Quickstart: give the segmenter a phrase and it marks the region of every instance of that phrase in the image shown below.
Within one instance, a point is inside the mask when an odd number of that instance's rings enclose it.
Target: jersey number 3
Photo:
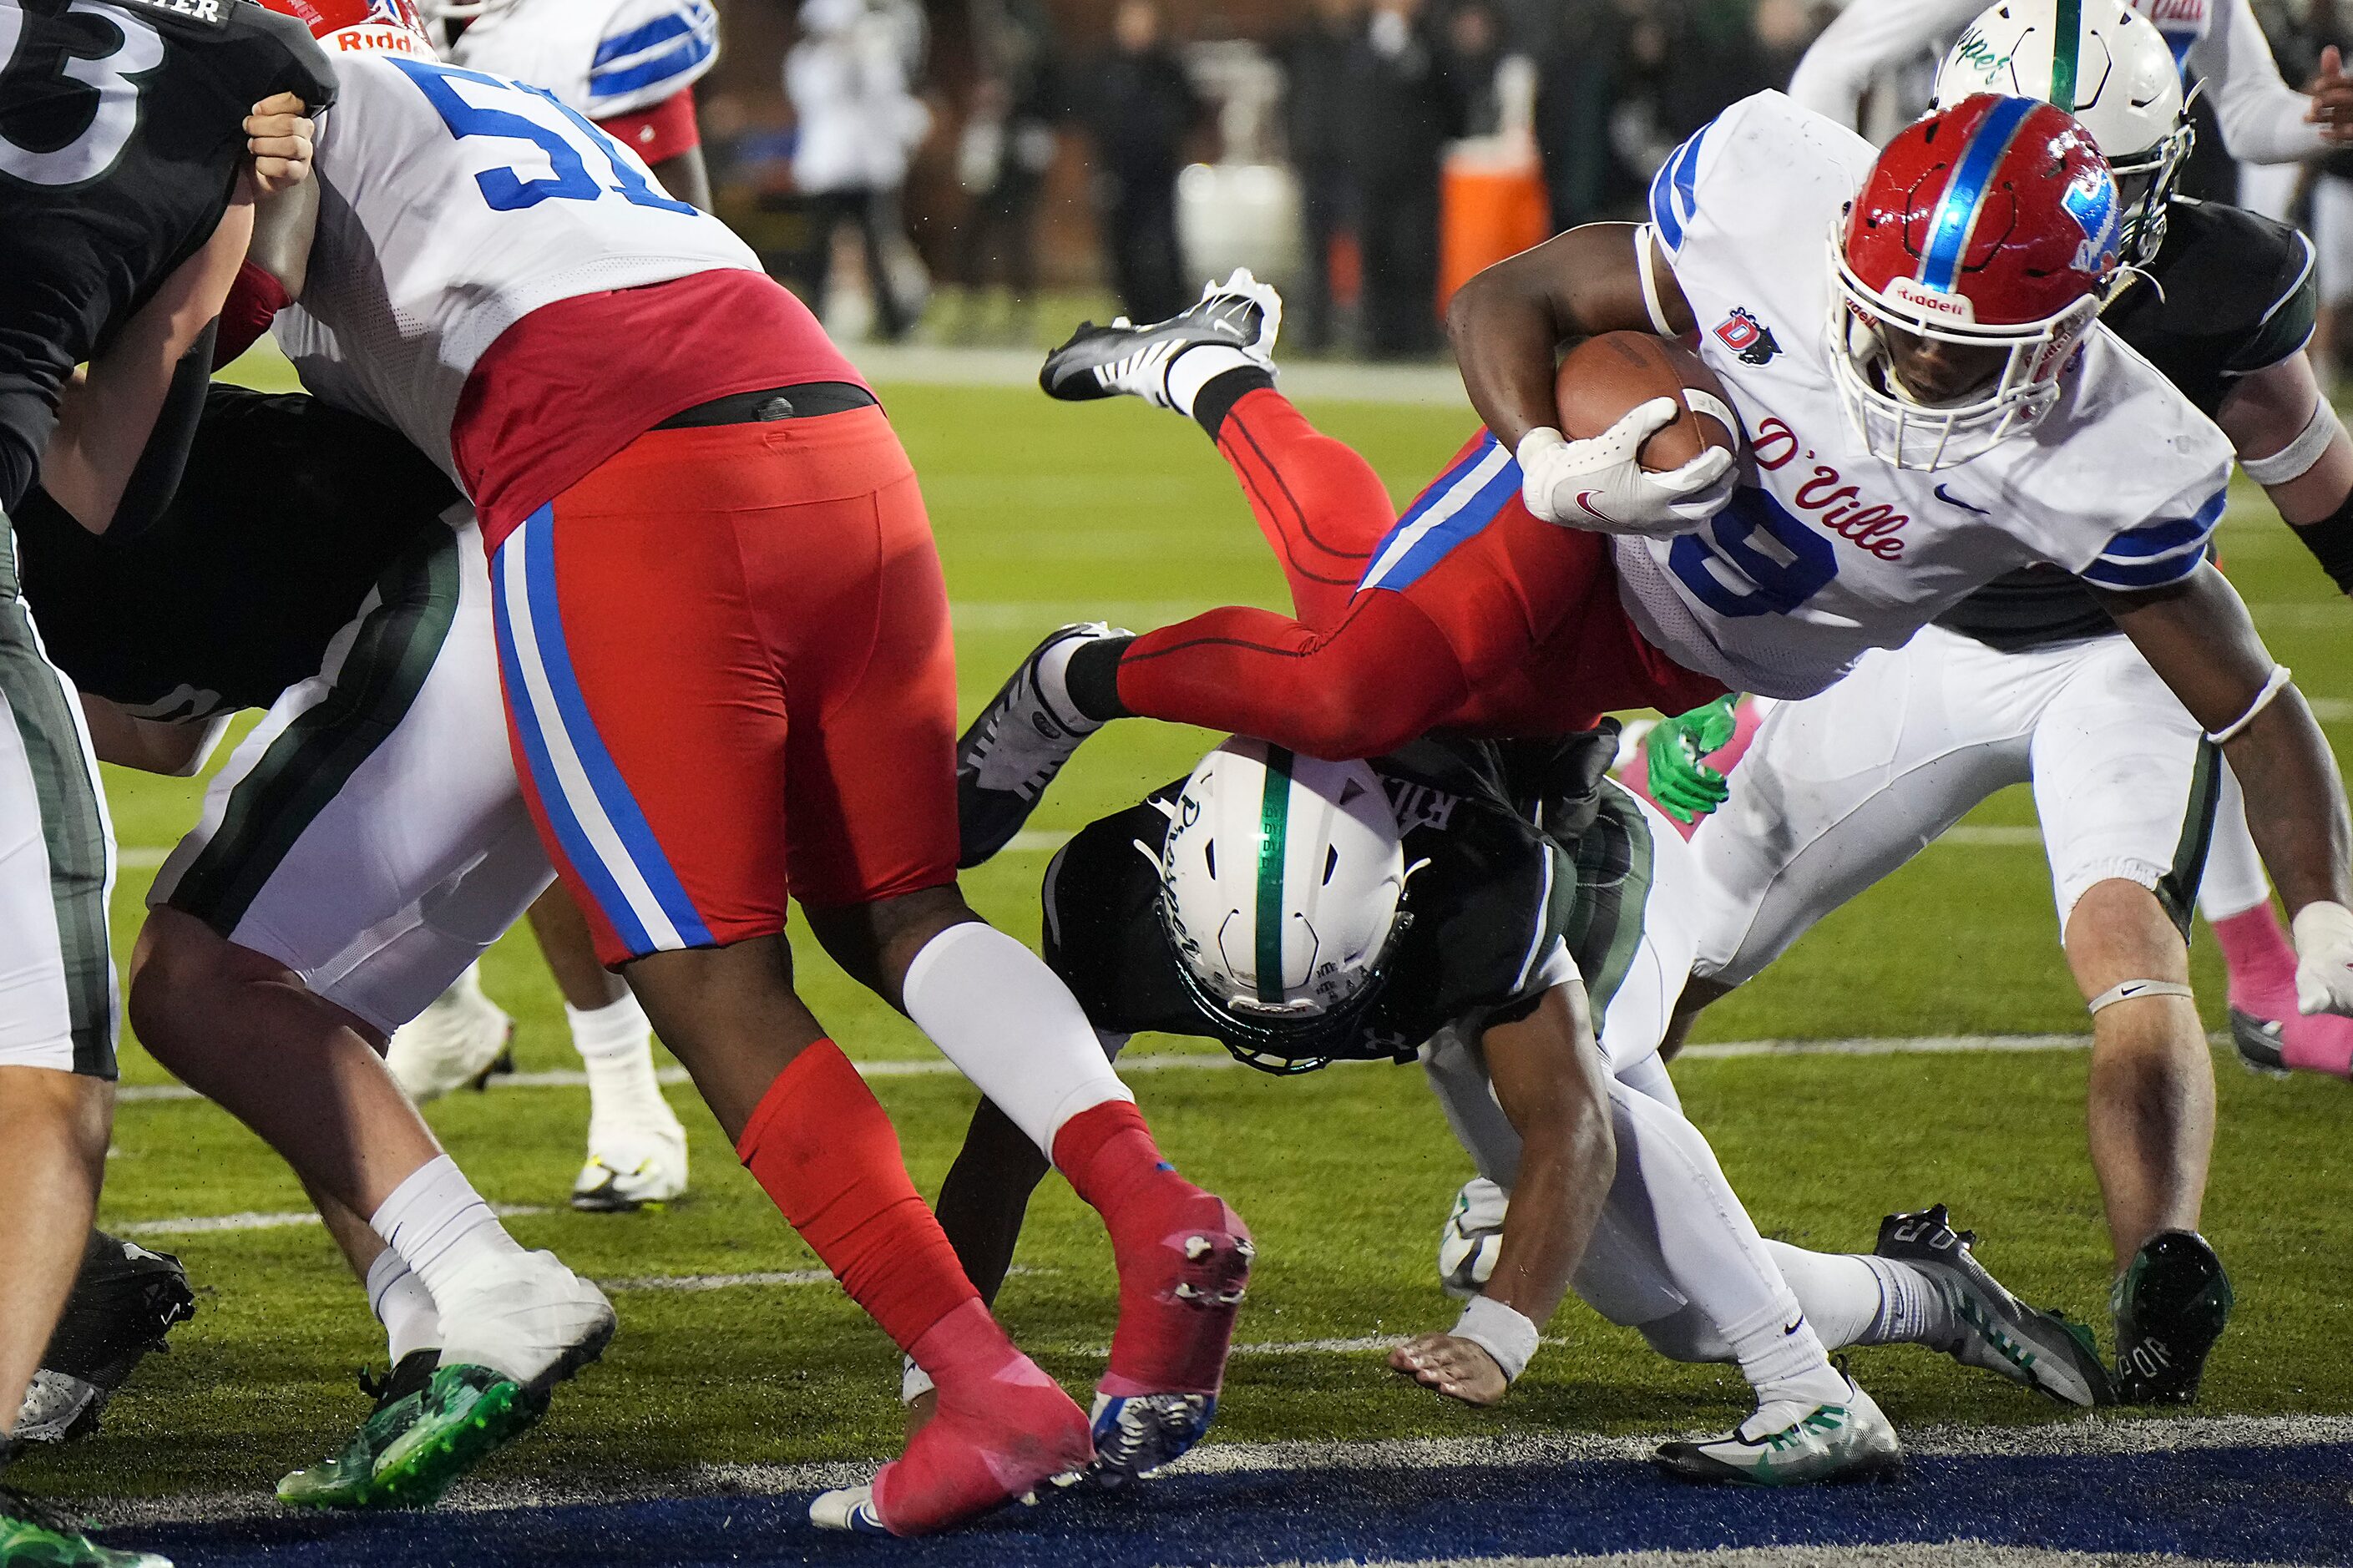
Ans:
[[[96,0],[72,0],[65,15],[87,16],[118,35],[113,48],[94,57],[59,49],[54,33],[48,40],[55,79],[28,82],[20,78],[39,67],[18,58],[26,25],[26,13],[16,5],[0,6],[0,79],[6,79],[12,101],[49,96],[65,104],[96,99],[86,124],[60,145],[31,149],[0,133],[0,173],[27,184],[54,188],[79,184],[106,174],[126,148],[140,121],[139,83],[131,79],[164,64],[165,47],[153,27],[122,9]],[[87,47],[90,29],[78,28]]]
[[[487,204],[496,212],[526,209],[547,200],[595,201],[614,194],[637,205],[692,216],[698,209],[665,196],[610,138],[545,89],[455,67],[387,57],[425,95],[455,138],[504,138],[535,144],[551,169],[548,176],[526,178],[511,166],[478,172],[475,180]],[[474,101],[459,91],[459,83],[483,89],[473,96],[503,100],[511,109]],[[609,185],[591,173],[584,153],[592,154],[611,172]],[[522,111],[553,110],[557,124]]]

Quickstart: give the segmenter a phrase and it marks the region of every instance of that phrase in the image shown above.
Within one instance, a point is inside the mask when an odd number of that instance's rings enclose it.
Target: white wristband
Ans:
[[[1672,337],[1675,335],[1666,318],[1658,287],[1653,252],[1654,236],[1652,225],[1646,223],[1638,226],[1634,236],[1639,277],[1647,312],[1655,332],[1662,337]]]
[[[2222,729],[2206,733],[2205,740],[2218,746],[2224,744],[2238,735],[2291,683],[2292,672],[2285,665],[2274,664],[2265,683],[2242,714]]]
[[[902,1355],[902,1404],[911,1405],[923,1394],[933,1391],[935,1385],[932,1378],[915,1362],[912,1356]]]
[[[1510,1306],[1484,1296],[1473,1298],[1466,1306],[1451,1332],[1453,1336],[1478,1344],[1493,1356],[1509,1384],[1516,1382],[1537,1348],[1540,1334],[1535,1323]]]
[[[2241,459],[2240,466],[2251,479],[2266,488],[2288,483],[2308,472],[2326,452],[2340,428],[2336,412],[2326,397],[2316,399],[2315,408],[2306,426],[2284,448],[2265,458]]]

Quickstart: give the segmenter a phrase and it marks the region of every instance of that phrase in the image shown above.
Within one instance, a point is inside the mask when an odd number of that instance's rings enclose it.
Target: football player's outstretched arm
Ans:
[[[1552,987],[1525,1018],[1487,1027],[1480,1045],[1498,1102],[1524,1142],[1522,1158],[1493,1276],[1453,1332],[1419,1335],[1391,1352],[1390,1366],[1437,1391],[1476,1405],[1500,1403],[1535,1345],[1537,1331],[1557,1311],[1588,1246],[1616,1171],[1608,1069],[1599,1058],[1583,985],[1574,982]]]
[[[2212,739],[2219,742],[2244,794],[2249,828],[2292,919],[2299,957],[2299,997],[2306,1011],[2353,1012],[2353,830],[2337,763],[2307,704],[2265,647],[2234,587],[2209,563],[2180,583],[2141,594],[2095,590],[2109,614]]]
[[[191,777],[199,772],[226,730],[230,715],[223,714],[209,720],[174,724],[136,716],[111,700],[84,692],[79,693],[95,754],[103,763],[170,776]]]

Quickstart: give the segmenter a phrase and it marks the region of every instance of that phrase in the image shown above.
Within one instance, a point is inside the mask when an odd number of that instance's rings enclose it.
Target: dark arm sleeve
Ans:
[[[2317,282],[2310,241],[2298,233],[2278,277],[2273,305],[2257,328],[2224,365],[2227,376],[2246,375],[2278,363],[2303,348],[2315,329],[2317,307]]]
[[[130,478],[107,531],[113,536],[131,539],[150,527],[164,514],[179,485],[206,403],[218,321],[207,324],[178,363],[153,430]]]

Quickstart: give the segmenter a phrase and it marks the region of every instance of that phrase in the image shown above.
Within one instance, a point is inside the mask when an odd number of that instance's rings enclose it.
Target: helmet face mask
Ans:
[[[1397,940],[1410,921],[1400,905],[1406,879],[1401,832],[1379,777],[1362,762],[1334,763],[1302,756],[1256,740],[1234,739],[1209,753],[1195,770],[1175,803],[1161,807],[1171,820],[1158,856],[1161,924],[1187,991],[1219,1035],[1243,1038],[1253,1049],[1234,1052],[1250,1065],[1294,1072],[1355,1051],[1356,1026],[1382,987]]]
[[[1833,374],[1852,425],[1871,452],[1902,469],[1936,470],[1965,461],[2034,426],[2061,397],[2063,376],[2095,317],[2117,263],[2118,204],[2114,179],[2080,126],[2048,104],[1979,94],[1909,127],[1884,150],[1829,241],[1833,282],[1828,327]],[[1976,363],[1984,366],[1973,387],[1930,386],[1922,368],[1951,372]],[[1909,357],[1928,397],[1906,386],[1901,372]]]
[[[2194,142],[2179,67],[2162,32],[2122,0],[2087,0],[2063,6],[2055,0],[1999,0],[1971,21],[1940,63],[1930,104],[1931,113],[1982,92],[2041,99],[2070,112],[2088,132],[2126,194],[2119,247],[2126,267],[2147,268],[2163,244],[2167,210]]]

